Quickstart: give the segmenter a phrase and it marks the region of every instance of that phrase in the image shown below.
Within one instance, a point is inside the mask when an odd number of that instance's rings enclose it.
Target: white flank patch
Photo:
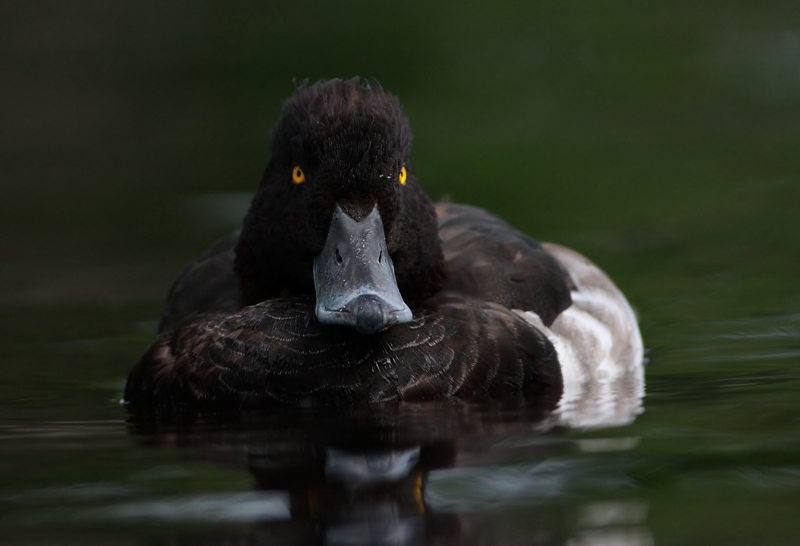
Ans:
[[[606,275],[590,261],[576,252],[561,246],[545,243],[544,247],[555,257],[570,274],[577,288],[571,293],[573,305],[557,317],[548,329],[533,311],[516,311],[527,321],[545,334],[555,347],[561,366],[564,384],[564,393],[553,415],[556,424],[573,428],[596,428],[629,424],[642,410],[642,398],[644,394],[643,344],[634,312],[623,295]]]

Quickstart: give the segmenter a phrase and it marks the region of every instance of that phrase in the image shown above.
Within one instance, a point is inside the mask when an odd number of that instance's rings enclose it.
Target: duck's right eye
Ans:
[[[302,169],[298,166],[294,166],[292,173],[292,178],[294,183],[299,185],[305,181],[305,175]]]

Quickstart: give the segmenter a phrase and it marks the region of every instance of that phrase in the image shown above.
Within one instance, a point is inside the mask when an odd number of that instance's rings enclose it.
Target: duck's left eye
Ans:
[[[407,178],[407,172],[405,167],[403,166],[400,171],[399,176],[399,181],[401,185],[405,185]]]
[[[296,184],[302,184],[305,180],[305,175],[302,169],[298,166],[294,166],[292,173],[293,182]]]

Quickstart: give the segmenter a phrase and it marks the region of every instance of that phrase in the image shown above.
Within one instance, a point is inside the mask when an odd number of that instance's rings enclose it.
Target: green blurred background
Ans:
[[[295,80],[359,76],[375,78],[401,98],[415,134],[413,164],[422,183],[433,199],[444,195],[491,209],[540,239],[591,234],[594,239],[624,230],[659,231],[663,240],[698,225],[713,232],[722,222],[750,222],[749,214],[769,204],[758,201],[758,185],[790,183],[800,170],[800,6],[795,2],[322,2],[3,2],[0,14],[0,78],[2,177],[0,220],[4,258],[2,301],[139,297],[160,298],[157,287],[171,278],[155,262],[183,263],[226,227],[192,216],[190,196],[253,190],[267,157],[268,132]],[[148,271],[132,271],[131,261]]]

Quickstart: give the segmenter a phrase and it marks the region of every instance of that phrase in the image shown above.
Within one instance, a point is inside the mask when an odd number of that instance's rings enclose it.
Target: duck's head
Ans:
[[[236,258],[236,270],[245,301],[249,304],[288,294],[316,294],[316,317],[321,323],[352,326],[364,333],[373,333],[412,320],[411,306],[440,290],[445,268],[433,205],[419,186],[410,167],[411,131],[397,99],[376,85],[368,85],[355,79],[320,81],[310,86],[301,85],[286,103],[272,132],[270,159],[243,225]]]

